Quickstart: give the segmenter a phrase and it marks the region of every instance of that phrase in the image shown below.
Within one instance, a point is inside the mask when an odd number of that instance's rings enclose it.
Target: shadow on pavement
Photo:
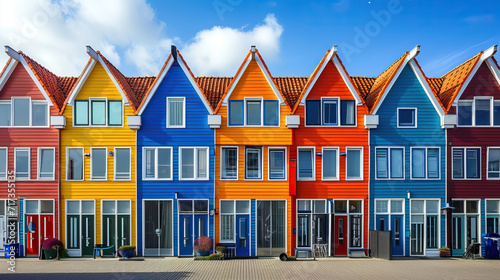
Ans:
[[[43,280],[47,279],[54,280],[78,280],[82,279],[103,280],[144,280],[177,279],[186,279],[193,276],[193,273],[189,272],[115,272],[113,273],[42,273],[38,274],[34,273],[16,273],[0,274],[0,279],[4,280],[8,280],[12,279],[17,280]]]

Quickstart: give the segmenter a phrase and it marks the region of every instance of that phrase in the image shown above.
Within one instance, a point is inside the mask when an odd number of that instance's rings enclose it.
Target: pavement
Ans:
[[[121,261],[117,258],[113,259],[102,259],[74,258],[58,260],[42,260],[27,258],[15,259],[15,272],[8,271],[9,264],[6,259],[4,264],[0,266],[0,280],[18,279],[41,280],[45,279],[64,280],[92,279],[96,280],[181,279],[303,279],[309,280],[320,279],[465,279],[498,279],[500,272],[500,260],[488,260],[484,259],[466,260],[455,258],[430,258],[426,259],[410,258],[401,258],[394,260],[387,260],[368,258],[355,259],[347,258],[323,258],[315,260],[288,261],[284,262],[276,258],[240,259],[209,261],[194,260],[190,258],[167,257],[169,258],[147,258],[143,261]]]

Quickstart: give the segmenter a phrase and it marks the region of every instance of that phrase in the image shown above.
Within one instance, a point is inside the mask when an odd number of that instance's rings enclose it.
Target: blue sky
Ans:
[[[375,76],[379,74],[405,52],[421,44],[421,52],[417,58],[427,76],[439,76],[481,51],[500,43],[500,5],[498,1],[351,1],[346,0],[326,1],[259,1],[237,0],[182,1],[138,0],[74,0],[58,1],[38,0],[10,3],[3,1],[0,5],[0,43],[22,50],[58,75],[79,75],[88,59],[85,49],[86,44],[100,50],[126,75],[156,75],[167,57],[172,43],[176,44],[196,75],[216,75],[233,76],[252,44],[257,45],[273,76],[309,76],[328,49],[337,44],[340,57],[350,75]],[[7,59],[7,55],[1,55],[0,63],[4,64]]]

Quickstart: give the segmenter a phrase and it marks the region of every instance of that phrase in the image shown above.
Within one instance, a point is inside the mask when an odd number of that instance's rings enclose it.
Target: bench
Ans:
[[[352,258],[359,258],[368,257],[370,254],[370,250],[367,248],[350,248],[349,251],[349,257]]]
[[[112,245],[108,247],[103,247],[103,245],[101,244],[96,244],[96,248],[95,246],[93,252],[93,257],[95,260],[97,256],[104,257],[115,257],[115,253],[114,252],[110,255],[103,256],[103,250],[110,249],[114,248],[114,245]]]

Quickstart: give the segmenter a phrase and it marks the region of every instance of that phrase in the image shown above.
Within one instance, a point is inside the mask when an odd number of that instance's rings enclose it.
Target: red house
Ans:
[[[59,114],[69,90],[75,82],[77,78],[60,78],[23,53],[15,51],[7,46],[5,50],[10,57],[0,76],[0,241],[6,242],[11,234],[11,229],[7,229],[7,221],[17,220],[18,224],[16,231],[16,241],[20,243],[21,254],[27,256],[38,256],[41,244],[45,239],[53,237],[59,238],[58,218],[59,198],[59,129],[64,126],[65,122]]]

